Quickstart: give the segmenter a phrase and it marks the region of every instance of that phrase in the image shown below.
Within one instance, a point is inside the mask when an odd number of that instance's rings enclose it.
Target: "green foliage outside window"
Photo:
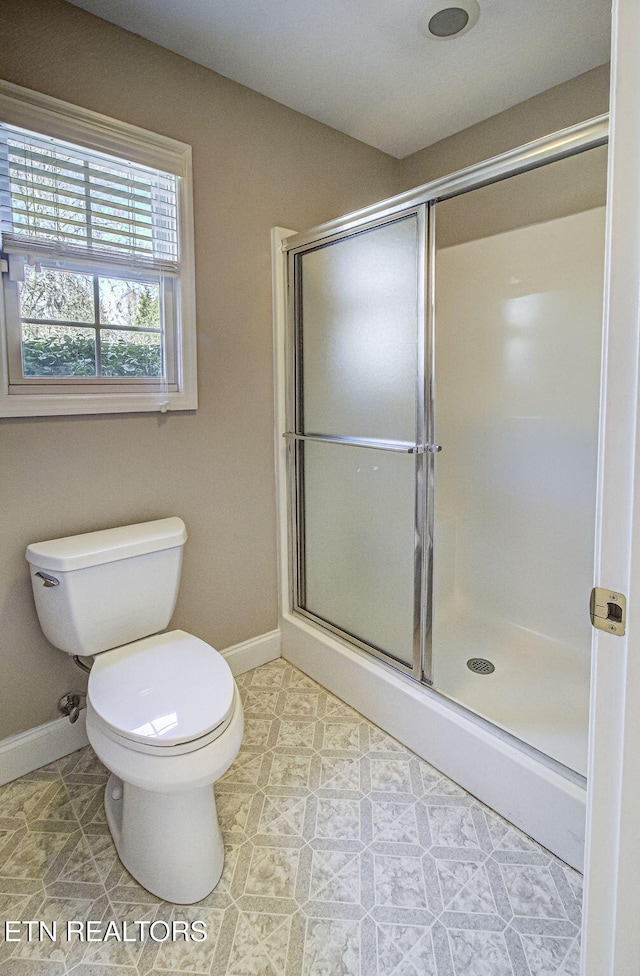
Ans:
[[[160,331],[137,332],[133,329],[161,330],[159,288],[157,284],[67,271],[49,267],[36,270],[28,266],[20,290],[21,317],[32,321],[22,323],[22,344],[23,372],[25,377],[156,377],[162,375],[162,348]],[[97,367],[96,331],[100,334],[100,361]],[[96,316],[96,303],[100,306],[100,327]]]
[[[22,347],[24,376],[29,377],[86,377],[96,376],[94,333],[79,329],[50,328],[43,336],[41,327],[24,326]],[[118,337],[113,341],[102,342],[102,376],[162,376],[162,353],[158,335],[153,335],[151,341],[134,333],[109,333]]]
[[[23,329],[22,356],[24,377],[83,377],[96,375],[95,358],[95,334],[85,330],[56,327],[50,328],[25,325]]]

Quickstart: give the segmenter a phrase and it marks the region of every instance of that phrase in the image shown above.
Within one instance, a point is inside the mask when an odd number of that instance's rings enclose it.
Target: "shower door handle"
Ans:
[[[386,441],[381,439],[360,437],[314,434],[304,434],[287,431],[281,436],[290,441],[296,441],[303,442],[308,441],[321,443],[355,447],[412,455],[425,453],[426,445],[405,441]]]
[[[303,434],[290,431],[286,431],[281,435],[290,441],[308,441],[358,447],[414,455],[421,455],[427,453],[435,454],[442,451],[442,446],[434,444],[414,444],[402,441],[387,441],[371,438],[314,434]]]

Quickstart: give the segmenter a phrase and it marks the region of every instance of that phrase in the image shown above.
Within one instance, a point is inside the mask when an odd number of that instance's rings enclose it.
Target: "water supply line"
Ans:
[[[78,720],[81,708],[86,707],[86,693],[82,692],[70,692],[62,696],[58,702],[58,709],[61,714],[68,716],[69,720],[72,724]],[[81,660],[79,655],[73,655],[73,660],[77,667],[87,674],[90,673],[93,660],[89,666]]]
[[[69,720],[72,724],[78,720],[81,708],[86,706],[86,693],[72,692],[64,695],[58,700],[58,709],[62,715],[68,716]]]
[[[87,665],[81,661],[79,655],[73,655],[73,660],[77,667],[86,673],[90,673],[93,662],[93,660],[91,665]]]

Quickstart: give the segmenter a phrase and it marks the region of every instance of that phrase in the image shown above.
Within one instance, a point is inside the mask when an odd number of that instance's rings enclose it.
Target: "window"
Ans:
[[[196,408],[193,242],[189,147],[0,81],[0,229],[2,236],[2,383],[0,415],[16,416]]]

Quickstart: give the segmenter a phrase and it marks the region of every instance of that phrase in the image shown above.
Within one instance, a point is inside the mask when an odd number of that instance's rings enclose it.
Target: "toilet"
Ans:
[[[208,644],[183,630],[164,631],[172,618],[178,591],[186,529],[182,519],[174,517],[31,544],[27,550],[36,609],[43,632],[54,646],[71,655],[95,656],[87,685],[86,733],[96,754],[111,772],[104,797],[108,825],[121,861],[133,877],[151,893],[171,903],[190,904],[203,898],[217,885],[223,869],[224,851],[212,786],[236,759],[243,735],[243,708],[231,670],[222,656]]]

